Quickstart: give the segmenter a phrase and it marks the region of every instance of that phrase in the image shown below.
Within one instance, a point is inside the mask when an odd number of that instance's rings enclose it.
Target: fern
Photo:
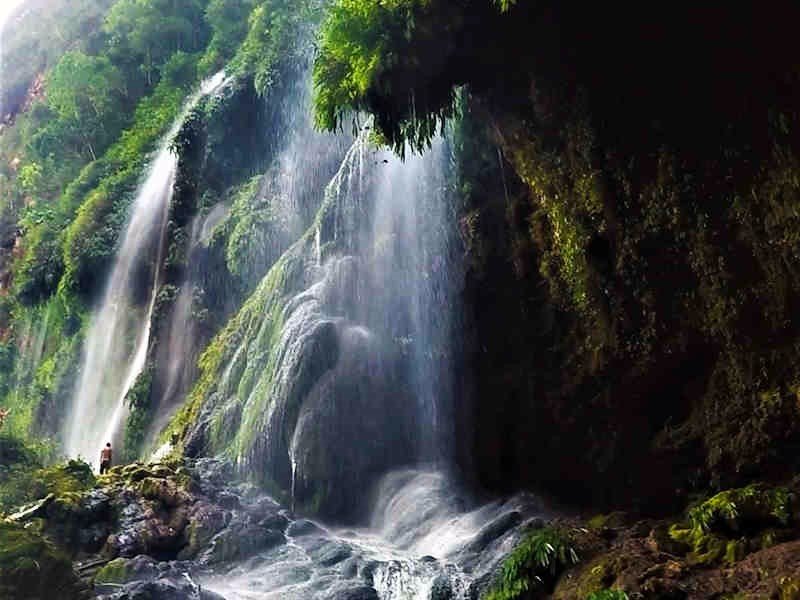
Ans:
[[[519,544],[504,562],[495,586],[484,596],[484,600],[514,600],[536,586],[545,584],[545,580],[553,581],[561,571],[578,562],[579,558],[569,534],[558,528],[549,527],[532,532]]]

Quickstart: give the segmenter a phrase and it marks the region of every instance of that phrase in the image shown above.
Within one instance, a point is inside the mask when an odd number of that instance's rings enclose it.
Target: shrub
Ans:
[[[569,533],[553,526],[533,531],[520,543],[503,563],[498,580],[493,588],[484,596],[484,600],[513,600],[521,597],[526,592],[539,585],[546,585],[554,581],[561,572],[580,561]]]
[[[793,495],[785,488],[767,488],[761,485],[754,484],[746,487],[724,491],[690,509],[687,515],[688,527],[677,524],[670,527],[669,534],[674,540],[688,545],[692,550],[689,557],[691,562],[698,564],[710,564],[721,561],[731,564],[740,560],[752,549],[767,546],[774,542],[777,532],[774,528],[786,528],[793,519]]]
[[[67,557],[56,549],[42,537],[18,525],[0,521],[0,597],[20,600],[50,597],[68,600],[76,597],[77,578]]]

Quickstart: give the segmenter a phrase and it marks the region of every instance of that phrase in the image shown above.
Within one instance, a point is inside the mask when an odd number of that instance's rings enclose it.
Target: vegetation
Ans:
[[[708,564],[723,560],[730,564],[742,559],[749,552],[775,544],[781,536],[781,531],[791,525],[795,517],[795,498],[786,488],[768,488],[762,485],[754,484],[744,488],[725,491],[699,504],[688,511],[689,528],[685,528],[680,525],[673,525],[670,529],[670,536],[675,540],[685,544],[691,548],[690,560],[696,563]]]
[[[443,129],[446,119],[454,115],[455,95],[453,88],[459,75],[442,69],[452,51],[451,44],[457,43],[458,25],[461,21],[460,8],[450,3],[425,0],[404,0],[393,2],[369,2],[361,0],[342,0],[333,3],[324,23],[320,38],[320,52],[314,66],[315,112],[318,126],[332,131],[340,127],[347,114],[367,111],[374,115],[377,128],[389,144],[402,153],[407,142],[414,148],[422,149],[427,146],[434,135]],[[426,25],[433,22],[441,22],[441,30]]]
[[[40,459],[41,451],[24,443],[18,439],[0,436],[0,514],[10,512],[24,504],[42,499],[51,494],[61,497],[91,488],[96,482],[89,466],[79,460],[44,468]]]
[[[39,62],[20,61],[38,69],[34,72],[25,71],[25,89],[37,78],[37,91],[29,98],[15,101],[14,125],[0,139],[0,171],[10,164],[19,165],[3,172],[10,189],[9,202],[0,211],[7,223],[17,223],[19,242],[10,267],[12,294],[3,299],[5,309],[0,318],[6,364],[0,381],[16,380],[15,388],[0,386],[0,405],[12,407],[10,428],[23,436],[38,428],[52,434],[56,432],[79,358],[82,325],[87,306],[98,296],[135,190],[149,157],[178,115],[188,93],[197,83],[199,74],[221,66],[232,57],[246,32],[242,23],[253,3],[199,0],[183,4],[158,0],[119,0],[105,2],[54,3],[50,9],[64,18],[63,41],[49,43],[54,36],[36,35],[40,23],[49,23],[44,7],[33,1],[31,17],[25,16],[26,30],[45,48]],[[32,46],[26,36],[16,34],[4,45],[5,61],[15,61]],[[45,344],[32,340],[32,327],[41,328]]]
[[[532,531],[503,562],[497,583],[483,596],[484,600],[512,600],[523,597],[525,593],[539,586],[549,587],[562,571],[578,563],[579,559],[568,532],[552,527]]]
[[[61,552],[39,535],[16,524],[0,521],[0,593],[3,597],[30,600],[49,596],[53,596],[70,600],[78,598],[78,580],[66,555]]]

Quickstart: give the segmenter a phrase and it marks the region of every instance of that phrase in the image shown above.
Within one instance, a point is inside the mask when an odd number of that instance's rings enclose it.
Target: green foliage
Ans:
[[[761,485],[754,484],[744,488],[729,490],[720,493],[690,510],[688,516],[692,529],[699,532],[706,532],[725,528],[735,531],[751,523],[760,524],[772,521],[777,525],[786,526],[793,517],[792,511],[793,497],[786,488],[767,488]]]
[[[150,395],[153,375],[153,365],[147,365],[138,378],[126,397],[125,401],[130,406],[130,414],[125,424],[124,443],[122,458],[123,462],[131,462],[138,458],[142,450],[152,417],[152,408]]]
[[[55,297],[35,306],[13,305],[12,311],[15,327],[8,342],[9,350],[6,355],[9,360],[0,380],[6,383],[0,390],[0,405],[12,409],[4,429],[21,437],[34,436],[38,443],[37,454],[43,458],[51,458],[52,448],[46,451],[44,447],[52,442],[48,437],[57,433],[59,417],[71,392],[80,351],[77,333],[80,326],[80,309],[75,305]],[[47,419],[43,418],[46,406]]]
[[[258,176],[253,178],[239,189],[234,197],[230,216],[226,224],[227,234],[226,262],[231,273],[239,277],[245,282],[253,281],[259,274],[263,273],[263,265],[273,264],[287,244],[287,225],[282,219],[280,213],[273,207],[280,206],[280,198],[269,197],[270,190],[264,190],[264,177]]]
[[[67,557],[39,535],[16,524],[0,521],[0,597],[24,600],[32,600],[45,597],[56,597],[70,600],[78,598],[77,585],[77,578]]]
[[[40,161],[45,161],[52,156],[64,155],[68,151],[85,160],[96,159],[98,153],[105,149],[123,122],[117,108],[121,102],[123,81],[119,72],[106,56],[93,57],[78,51],[72,51],[63,56],[51,73],[48,82],[46,103],[53,116],[31,137],[30,152]]]
[[[724,491],[690,509],[687,515],[690,527],[686,528],[678,524],[672,526],[669,531],[672,538],[691,547],[690,560],[697,564],[712,564],[718,561],[724,561],[731,564],[740,560],[750,551],[771,545],[774,535],[770,530],[763,536],[758,535],[764,530],[773,527],[784,528],[790,525],[794,518],[794,497],[786,488],[769,488],[756,484],[747,487]]]
[[[366,112],[373,114],[380,137],[402,155],[407,144],[414,150],[424,150],[435,135],[443,130],[446,120],[457,113],[456,88],[465,82],[467,73],[474,71],[475,61],[487,58],[473,53],[479,47],[488,52],[504,32],[494,28],[516,2],[512,0],[481,0],[464,4],[435,0],[338,0],[330,6],[320,36],[320,49],[314,67],[314,103],[316,122],[323,129],[334,130],[340,127],[348,114]]]
[[[165,78],[157,87],[154,93],[141,102],[135,113],[133,126],[123,132],[120,138],[97,164],[90,165],[70,187],[65,195],[64,202],[68,204],[85,197],[63,238],[64,265],[65,269],[60,285],[63,290],[92,291],[98,284],[97,274],[104,272],[113,256],[118,236],[126,220],[129,205],[150,152],[155,149],[159,140],[179,113],[186,93],[186,87],[176,87]]]
[[[193,53],[202,49],[207,41],[209,33],[204,18],[205,1],[199,0],[188,0],[178,3],[167,0],[119,0],[111,9],[105,21],[104,30],[109,37],[109,51],[113,60],[120,63],[135,66],[144,78],[146,86],[150,87],[157,83],[164,66],[175,52]]]
[[[0,514],[12,511],[22,505],[45,497],[50,494],[61,495],[84,491],[94,485],[95,481],[90,466],[78,460],[45,468],[42,467],[43,460],[52,452],[43,444],[33,444],[3,433],[0,437]]]
[[[340,0],[331,6],[320,35],[320,51],[314,67],[315,115],[318,126],[329,131],[339,128],[348,113],[366,111],[374,113],[378,129],[389,143],[402,154],[407,141],[413,148],[424,148],[453,113],[455,97],[453,89],[448,84],[437,85],[433,71],[442,67],[431,51],[434,40],[425,26],[427,22],[441,19],[441,23],[453,15],[436,10],[440,4],[429,0],[399,0],[372,2],[361,0]]]
[[[565,569],[577,563],[579,559],[569,534],[563,530],[551,526],[531,532],[514,550],[503,563],[498,582],[483,596],[483,600],[513,600],[521,597],[529,590],[552,581]]]
[[[251,12],[256,4],[255,0],[210,0],[206,9],[205,18],[212,30],[212,37],[205,54],[200,64],[201,72],[210,73],[223,67],[225,63],[233,57],[248,32],[248,20]]]
[[[43,170],[40,164],[32,162],[21,167],[19,171],[18,184],[21,190],[25,193],[35,195],[40,189],[43,176]]]
[[[617,589],[605,589],[591,594],[586,597],[586,600],[628,600],[628,595],[623,590]]]
[[[48,78],[47,102],[59,118],[73,119],[80,124],[86,125],[87,120],[96,119],[102,122],[114,103],[113,93],[120,91],[122,84],[120,73],[107,57],[93,57],[78,51],[71,51],[63,56]]]
[[[266,94],[270,90],[293,82],[284,80],[285,73],[301,71],[308,60],[308,44],[317,23],[323,14],[322,8],[325,2],[318,0],[302,0],[291,2],[284,0],[262,0],[252,12],[249,18],[247,34],[232,63],[232,67],[234,71],[253,75],[256,88],[261,95]]]

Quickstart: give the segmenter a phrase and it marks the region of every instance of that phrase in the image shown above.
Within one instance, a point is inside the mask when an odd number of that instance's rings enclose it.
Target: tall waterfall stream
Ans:
[[[278,308],[254,315],[258,341],[271,335],[267,352],[258,342],[237,347],[203,419],[215,423],[226,455],[234,457],[240,480],[271,480],[291,489],[286,542],[244,561],[200,572],[199,585],[230,600],[334,598],[338,599],[427,600],[475,597],[473,583],[489,576],[540,509],[534,499],[524,496],[486,503],[479,502],[457,483],[451,463],[454,443],[453,340],[458,324],[459,252],[446,199],[449,158],[446,141],[438,139],[424,156],[412,154],[403,159],[371,146],[369,125],[354,138],[316,134],[310,124],[306,84],[285,108],[294,112],[292,133],[277,161],[279,167],[264,185],[278,190],[278,209],[297,240],[263,281],[280,280],[284,286],[271,292]],[[99,431],[103,441],[119,441],[127,414],[125,397],[144,366],[164,250],[166,221],[178,162],[167,144],[194,103],[226,85],[221,72],[192,97],[152,163],[134,202],[105,294],[93,317],[65,433],[67,454],[95,460]],[[162,427],[185,392],[186,349],[192,337],[191,280],[181,287],[170,319],[170,340],[161,347],[168,362],[162,402],[167,406],[155,425]],[[322,513],[348,515],[349,528],[296,518],[323,489],[328,491]],[[192,224],[190,247],[200,244],[227,215],[222,203]],[[309,222],[299,215],[299,195],[319,194],[317,215]],[[331,180],[314,187],[326,162],[341,161]],[[297,277],[278,277],[288,261],[302,266]],[[141,277],[149,278],[147,298],[133,296]]]
[[[172,194],[178,159],[170,148],[170,143],[189,111],[203,95],[211,94],[223,85],[226,76],[221,72],[202,84],[200,92],[190,99],[160,148],[133,202],[129,218],[103,298],[92,319],[92,323],[85,342],[80,374],[68,416],[65,432],[67,455],[75,457],[80,456],[95,464],[99,463],[97,434],[101,432],[103,440],[119,440],[126,413],[125,398],[144,366],[150,335],[150,327],[160,274],[158,266],[162,260],[167,213]],[[135,297],[136,278],[149,271],[149,296],[144,302]]]

